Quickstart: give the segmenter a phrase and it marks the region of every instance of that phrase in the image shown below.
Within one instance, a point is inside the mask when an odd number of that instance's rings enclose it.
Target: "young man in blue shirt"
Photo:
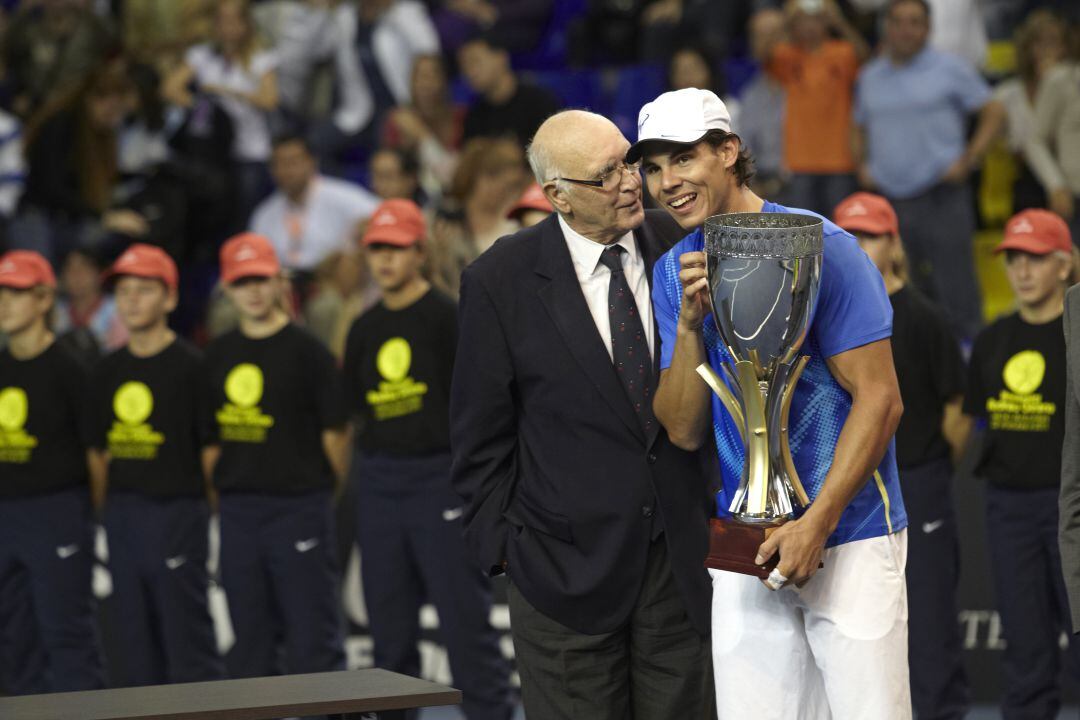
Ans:
[[[801,515],[780,527],[758,548],[759,565],[779,552],[778,571],[764,584],[746,575],[711,570],[714,585],[712,639],[719,718],[911,718],[907,660],[906,516],[900,494],[892,439],[902,410],[890,347],[892,311],[879,274],[852,236],[823,218],[825,254],[820,291],[802,352],[812,357],[796,388],[791,410],[791,445],[795,466],[813,502]],[[711,433],[716,440],[723,483],[717,498],[718,513],[725,514],[740,477],[744,454],[735,423],[694,370],[702,361],[718,368],[725,356],[711,317],[702,225],[712,215],[734,212],[805,212],[762,201],[746,184],[753,170],[722,102],[712,92],[693,89],[664,94],[640,110],[638,143],[629,150],[628,163],[641,158],[650,193],[690,234],[656,263],[652,298],[661,338],[661,374],[653,409],[674,443],[687,450],[702,446]]]

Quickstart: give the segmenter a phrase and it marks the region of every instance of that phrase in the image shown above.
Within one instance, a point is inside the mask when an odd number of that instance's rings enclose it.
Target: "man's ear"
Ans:
[[[545,195],[556,211],[563,215],[569,214],[571,210],[568,195],[564,190],[559,188],[558,182],[554,181],[550,181],[542,187]]]
[[[723,165],[725,169],[732,169],[738,159],[741,148],[741,141],[737,136],[731,135],[722,142],[718,150],[723,160]]]

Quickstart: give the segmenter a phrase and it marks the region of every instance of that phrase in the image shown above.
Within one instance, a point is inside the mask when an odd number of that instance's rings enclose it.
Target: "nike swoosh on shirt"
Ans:
[[[179,556],[169,557],[165,559],[165,565],[170,570],[175,570],[182,566],[186,563],[186,557],[182,555]]]
[[[56,553],[59,558],[63,560],[71,557],[79,551],[79,545],[75,544],[64,546],[58,546],[56,549]]]
[[[944,519],[939,519],[932,522],[926,522],[922,524],[922,529],[925,534],[930,534],[934,532],[940,528],[944,525],[945,521]]]
[[[451,522],[460,518],[463,514],[463,507],[458,507],[456,508],[451,508],[445,509],[442,513],[442,518],[447,522]]]
[[[306,540],[300,540],[295,543],[295,549],[300,553],[305,553],[315,548],[319,543],[319,538],[311,538]]]

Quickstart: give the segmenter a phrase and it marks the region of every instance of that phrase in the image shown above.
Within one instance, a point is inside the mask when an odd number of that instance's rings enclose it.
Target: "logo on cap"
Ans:
[[[234,260],[239,261],[244,261],[256,258],[257,256],[257,251],[249,245],[243,245],[237,252],[234,257]]]
[[[15,272],[17,268],[14,262],[10,261],[7,261],[0,265],[0,272],[8,273],[9,272]]]
[[[1034,228],[1030,222],[1025,218],[1021,218],[1009,229],[1011,233],[1030,233],[1034,232]]]
[[[373,219],[373,224],[382,226],[383,225],[393,225],[397,224],[397,218],[391,213],[387,212],[379,215]]]
[[[866,207],[861,203],[861,202],[857,201],[847,209],[846,214],[850,216],[859,215],[868,215],[869,213]]]

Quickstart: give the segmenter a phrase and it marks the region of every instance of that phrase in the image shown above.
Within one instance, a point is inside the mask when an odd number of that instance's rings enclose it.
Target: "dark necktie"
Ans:
[[[599,261],[611,270],[608,297],[608,306],[610,323],[612,356],[616,371],[646,435],[654,428],[656,421],[652,408],[653,394],[653,383],[652,362],[643,324],[622,266],[622,256],[627,252],[621,245],[614,245],[604,250]]]

